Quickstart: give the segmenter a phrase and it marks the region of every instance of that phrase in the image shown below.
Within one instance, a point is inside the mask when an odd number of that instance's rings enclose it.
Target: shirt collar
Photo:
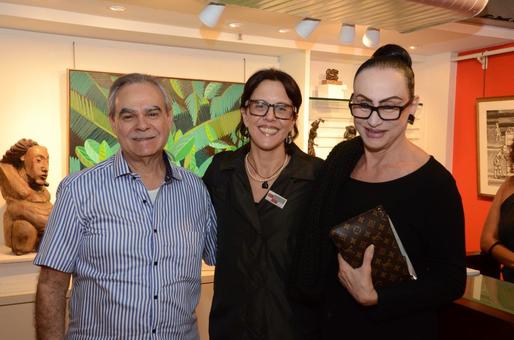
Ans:
[[[114,171],[114,176],[117,177],[123,176],[125,175],[138,176],[137,173],[132,172],[127,162],[123,156],[123,155],[121,150],[114,155],[113,165]],[[166,183],[170,183],[174,179],[178,180],[182,180],[182,177],[177,168],[171,164],[171,156],[167,154],[164,150],[162,154],[166,169],[166,173],[164,181]]]

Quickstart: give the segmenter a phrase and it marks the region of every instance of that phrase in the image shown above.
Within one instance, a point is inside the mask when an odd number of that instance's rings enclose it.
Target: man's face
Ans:
[[[45,147],[37,145],[29,148],[25,155],[21,158],[24,163],[24,168],[31,186],[35,185],[41,187],[47,185],[46,180],[48,175],[49,157],[47,149]]]
[[[172,121],[171,115],[166,111],[163,97],[158,88],[150,83],[144,82],[126,85],[120,89],[115,101],[115,112],[113,117],[110,117],[111,126],[116,134],[125,158],[130,162],[140,162],[147,158],[160,157],[163,149],[167,141],[171,127]]]

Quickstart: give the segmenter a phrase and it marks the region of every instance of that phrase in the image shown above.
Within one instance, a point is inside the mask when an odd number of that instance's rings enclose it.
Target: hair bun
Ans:
[[[394,44],[388,44],[383,46],[382,46],[373,53],[373,58],[390,58],[399,59],[403,62],[410,67],[412,67],[412,61],[410,56],[408,52],[402,47],[398,45]]]

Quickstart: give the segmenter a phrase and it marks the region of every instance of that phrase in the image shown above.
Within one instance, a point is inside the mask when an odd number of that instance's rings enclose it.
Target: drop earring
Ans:
[[[286,145],[287,144],[291,144],[292,143],[292,139],[291,134],[288,134],[285,140]]]
[[[413,124],[415,120],[415,116],[413,114],[409,114],[408,117],[407,122],[412,125]]]

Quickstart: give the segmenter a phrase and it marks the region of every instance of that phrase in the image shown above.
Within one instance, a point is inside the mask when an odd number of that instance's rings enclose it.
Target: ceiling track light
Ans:
[[[126,9],[126,7],[122,5],[112,5],[110,7],[109,5],[109,9],[112,11],[117,12],[124,12]]]
[[[319,19],[308,18],[304,18],[296,27],[295,29],[298,35],[305,39],[306,38],[313,32],[318,25],[319,25],[320,21]]]
[[[212,28],[212,27],[216,26],[225,8],[225,4],[218,3],[214,2],[210,2],[201,12],[199,16],[200,21],[205,25]]]
[[[355,25],[351,24],[342,24],[339,38],[340,42],[344,44],[351,44],[353,41],[355,37]]]
[[[380,39],[380,30],[372,27],[368,27],[366,30],[365,34],[363,35],[362,40],[363,43],[366,47],[371,48],[378,46]]]

